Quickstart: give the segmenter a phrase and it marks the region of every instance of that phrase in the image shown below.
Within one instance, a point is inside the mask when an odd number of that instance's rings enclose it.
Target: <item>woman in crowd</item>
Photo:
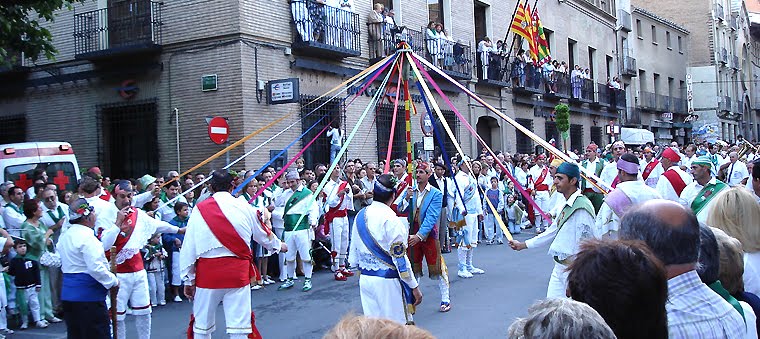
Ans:
[[[719,193],[710,209],[706,223],[708,225],[725,231],[728,235],[737,239],[741,242],[744,253],[744,271],[743,278],[745,290],[756,295],[760,295],[760,228],[758,224],[760,220],[760,207],[749,191],[742,187],[736,187]]]
[[[27,251],[26,258],[38,262],[43,254],[52,243],[52,239],[50,237],[54,232],[40,221],[43,211],[39,203],[35,200],[26,199],[23,204],[23,211],[27,219],[21,226],[23,236],[27,243]],[[62,321],[53,315],[51,291],[48,268],[44,265],[40,265],[41,288],[38,295],[39,296],[40,312],[41,317],[49,322],[56,323]]]

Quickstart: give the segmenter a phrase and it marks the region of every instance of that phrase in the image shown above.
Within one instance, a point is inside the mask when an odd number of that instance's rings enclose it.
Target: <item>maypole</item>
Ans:
[[[406,134],[407,160],[407,176],[406,181],[410,188],[413,182],[412,177],[413,179],[412,149],[411,134],[411,130],[410,109],[412,104],[410,99],[409,82],[410,76],[408,66],[406,66],[404,70],[406,75],[403,80],[404,93],[405,105],[405,130]],[[410,45],[403,43],[407,49]]]

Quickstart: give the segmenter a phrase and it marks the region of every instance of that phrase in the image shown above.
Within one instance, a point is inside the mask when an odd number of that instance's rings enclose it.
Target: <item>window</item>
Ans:
[[[682,38],[681,36],[677,36],[677,43],[678,51],[679,53],[683,53]]]
[[[33,178],[33,174],[36,169],[45,169],[50,179],[49,183],[55,183],[58,187],[59,191],[68,190],[75,191],[77,181],[76,174],[73,163],[69,162],[51,162],[47,163],[33,163],[17,165],[13,165],[5,168],[4,173],[4,177],[6,181],[12,181],[23,188],[27,188],[23,182],[21,175],[25,175],[26,178]],[[25,183],[31,185],[31,179]]]
[[[657,44],[657,37],[656,26],[652,25],[651,28],[652,38],[652,42],[653,44]]]
[[[0,144],[9,143],[26,142],[26,119],[25,115],[21,114],[19,115],[0,117]]]
[[[583,145],[583,125],[577,124],[571,124],[569,133],[570,135],[570,145],[571,149],[575,152],[582,152],[585,148]]]
[[[427,0],[429,19],[429,21],[434,21],[432,22],[440,23],[445,25],[443,13],[443,0]]]
[[[660,81],[660,75],[656,73],[653,74],[654,93],[656,94],[660,94],[662,93]]]
[[[310,104],[310,102],[317,98],[316,96],[302,95],[300,99],[302,123],[302,131],[305,131],[320,119],[327,116],[323,123],[331,123],[335,126],[342,126],[345,119],[343,115],[345,109],[341,100],[335,99],[328,101],[325,99],[321,99]],[[309,151],[304,153],[305,164],[309,168],[313,168],[316,163],[329,164],[330,160],[330,138],[324,137],[319,137],[312,145]],[[303,140],[311,140],[315,138],[320,129],[315,127],[305,135]]]
[[[434,114],[434,118],[435,128],[438,132],[439,136],[444,139],[443,143],[445,147],[448,156],[451,157],[458,152],[455,147],[453,142],[443,127],[442,123],[436,114]],[[459,139],[459,120],[454,112],[450,110],[441,110],[442,115],[443,115],[455,138]],[[436,150],[436,154],[440,153],[439,148],[441,143],[436,136],[435,144]]]
[[[595,126],[590,128],[590,137],[592,142],[601,147],[604,145],[603,142],[603,127]]]
[[[595,78],[595,54],[596,50],[592,47],[588,47],[588,67],[590,70],[590,75],[592,79]]]
[[[545,140],[550,141],[548,140],[554,139],[557,146],[557,148],[561,148],[562,139],[560,139],[558,130],[557,129],[556,124],[554,121],[546,120],[545,123]]]
[[[643,39],[642,28],[641,20],[637,19],[636,20],[636,30],[637,36],[639,39]]]
[[[577,64],[575,56],[577,51],[576,52],[576,47],[577,43],[575,40],[571,39],[568,38],[568,65],[570,69],[574,69],[572,68]]]
[[[548,29],[545,27],[544,26],[544,31],[548,48],[550,52],[553,50],[553,31]]]
[[[385,159],[387,154],[387,150],[393,119],[393,105],[389,104],[378,105],[376,113],[377,147],[379,159]],[[404,106],[399,106],[397,111],[391,155],[391,159],[406,158],[406,138],[404,112]]]
[[[516,152],[523,154],[529,154],[533,152],[533,144],[532,140],[525,134],[518,130],[516,130]],[[523,119],[519,118],[515,119],[517,123],[521,125],[527,129],[533,132],[533,123],[532,119]]]
[[[475,1],[474,4],[474,10],[475,34],[475,39],[476,43],[488,35],[489,30],[487,26],[487,12],[488,5]]]
[[[671,36],[669,31],[666,31],[666,47],[671,50],[672,50]]]

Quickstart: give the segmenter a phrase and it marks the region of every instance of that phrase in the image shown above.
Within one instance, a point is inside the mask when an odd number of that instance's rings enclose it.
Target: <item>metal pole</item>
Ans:
[[[518,0],[516,3],[513,13],[510,20],[507,25],[509,25],[506,32],[504,40],[504,44],[508,40],[509,34],[511,30],[511,26],[514,19],[519,6],[522,0]],[[514,34],[513,37],[512,43],[509,49],[508,49],[506,57],[508,61],[510,56],[511,56],[511,52],[514,46],[514,45],[516,34]]]

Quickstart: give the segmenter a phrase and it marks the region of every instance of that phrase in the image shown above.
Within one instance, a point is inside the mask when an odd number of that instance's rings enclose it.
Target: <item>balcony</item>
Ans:
[[[718,110],[722,112],[730,112],[731,110],[731,97],[727,96],[721,96],[723,97],[718,97],[719,101],[718,102]]]
[[[74,15],[75,58],[92,61],[99,59],[117,56],[130,57],[143,54],[154,55],[160,53],[162,49],[162,10],[163,2],[138,0],[130,2],[123,2],[110,7]]]
[[[619,29],[625,32],[631,32],[632,30],[632,25],[631,14],[623,9],[619,9],[618,12],[618,25]]]
[[[672,112],[671,103],[671,97],[664,95],[655,94],[656,104],[655,110],[659,112]]]
[[[7,59],[10,59],[7,65],[0,64],[0,75],[15,73],[25,73],[29,71],[30,67],[28,61],[24,58],[24,54],[13,50],[7,49]]]
[[[570,101],[580,103],[591,103],[595,101],[595,92],[594,83],[592,79],[574,78],[571,77],[571,97]]]
[[[625,90],[619,89],[615,89],[611,88],[608,84],[597,83],[596,88],[597,90],[595,98],[591,104],[593,106],[601,107],[602,106],[608,107],[609,110],[616,111],[619,109],[626,109],[626,94]]]
[[[623,61],[622,66],[621,75],[631,77],[636,77],[638,72],[638,70],[636,64],[636,59],[632,57],[627,56],[623,56]]]
[[[723,21],[725,17],[724,16],[724,10],[722,5],[717,3],[715,4],[714,13],[715,17],[720,20]]]
[[[681,114],[687,114],[687,104],[686,100],[682,98],[670,97],[671,105],[670,104],[671,111],[672,113]]]
[[[305,55],[327,58],[342,58],[361,55],[359,15],[342,9],[318,3],[311,0],[291,0],[292,23],[297,33],[293,35],[292,47],[295,52]]]
[[[735,69],[733,70],[738,70],[741,68],[738,56],[733,56],[732,59],[731,68]]]
[[[718,55],[719,59],[719,62],[725,65],[728,64],[728,59],[729,61],[727,49],[725,48],[721,48],[719,51]]]
[[[636,107],[643,109],[650,110],[657,110],[657,96],[653,93],[644,91],[640,91],[639,94]]]
[[[409,44],[413,52],[421,55],[424,51],[422,32],[404,27],[399,27],[390,24],[384,23],[367,23],[368,28],[370,59],[370,64],[374,64],[385,56],[390,55],[396,52],[399,43],[403,41]]]
[[[472,77],[472,57],[471,46],[460,41],[456,42],[445,38],[438,38],[431,37],[425,33],[421,33],[424,38],[424,57],[434,65],[452,78],[460,80],[470,80]]]
[[[730,28],[734,31],[738,30],[738,17],[735,15],[731,15],[730,18]]]
[[[479,84],[493,85],[499,87],[506,87],[510,86],[510,78],[518,79],[520,70],[519,68],[510,68],[513,67],[520,67],[520,65],[513,62],[512,63],[508,62],[508,58],[501,53],[487,52],[487,63],[484,68],[482,65],[482,60],[478,60],[478,70],[477,75]],[[483,55],[478,52],[479,57]]]

